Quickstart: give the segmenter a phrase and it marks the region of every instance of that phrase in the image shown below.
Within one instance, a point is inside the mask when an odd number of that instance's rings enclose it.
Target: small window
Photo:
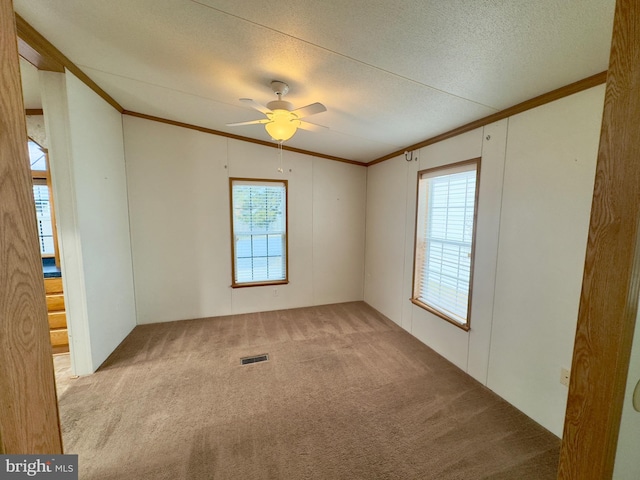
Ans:
[[[59,257],[58,250],[53,197],[52,192],[50,175],[47,154],[47,150],[40,146],[34,140],[28,139],[28,146],[29,157],[33,186],[33,193],[35,205],[38,235],[40,251],[43,258],[54,258],[56,266],[59,266]]]
[[[233,277],[232,286],[237,287],[287,283],[287,262],[288,258],[287,247],[287,181],[235,179],[230,180],[231,190],[231,206]]]
[[[51,207],[49,187],[44,179],[33,180],[33,191],[36,210],[37,225],[38,231],[40,251],[43,257],[50,257],[55,255],[54,240],[53,223]]]
[[[414,277],[412,302],[428,310],[438,316],[466,330],[469,330],[475,231],[475,223],[480,159],[477,159],[443,167],[421,171],[418,175],[418,195],[416,225],[416,238],[414,258]]]

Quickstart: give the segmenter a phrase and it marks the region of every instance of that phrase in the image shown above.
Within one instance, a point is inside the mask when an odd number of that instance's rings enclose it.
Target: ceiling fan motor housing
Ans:
[[[281,110],[292,111],[294,107],[292,103],[282,100],[275,100],[270,102],[266,105],[268,109],[269,109],[273,111],[277,110]]]

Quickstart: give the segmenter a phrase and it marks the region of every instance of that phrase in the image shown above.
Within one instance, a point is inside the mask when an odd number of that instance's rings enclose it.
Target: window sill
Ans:
[[[418,300],[411,298],[410,301],[415,305],[433,314],[459,328],[463,330],[468,332],[470,330],[469,319],[464,325],[443,313]]]
[[[286,280],[270,281],[262,282],[240,283],[233,283],[230,288],[240,288],[253,287],[268,286],[281,285],[285,285],[289,283],[289,281],[285,279]]]

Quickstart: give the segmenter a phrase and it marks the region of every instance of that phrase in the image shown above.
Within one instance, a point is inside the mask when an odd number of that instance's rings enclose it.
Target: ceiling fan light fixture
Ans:
[[[290,111],[277,109],[279,110],[274,110],[271,116],[271,122],[265,124],[265,128],[267,132],[273,140],[280,142],[288,140],[295,134],[300,123],[295,116]]]
[[[289,88],[286,83],[279,81],[272,81],[271,86],[278,99],[270,102],[265,106],[262,105],[249,98],[241,98],[240,101],[265,115],[266,118],[241,122],[231,123],[225,124],[230,127],[259,124],[264,124],[267,132],[274,141],[281,143],[292,138],[299,127],[305,130],[316,131],[325,127],[302,120],[312,115],[326,111],[326,107],[320,103],[316,102],[294,110],[293,104],[281,99],[288,92]]]

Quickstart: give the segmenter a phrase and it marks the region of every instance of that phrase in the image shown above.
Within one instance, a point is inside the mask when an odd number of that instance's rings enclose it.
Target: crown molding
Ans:
[[[456,136],[537,107],[607,82],[607,70],[599,73],[528,100],[475,121],[466,124],[418,143],[409,146],[403,149],[395,151],[368,163],[369,166],[388,160],[402,154],[406,151],[410,151],[425,147]]]
[[[65,69],[69,71],[78,78],[108,103],[121,113],[124,111],[123,107],[100,87],[87,75],[43,36],[21,17],[16,12],[15,16],[18,41],[18,51],[21,56],[40,70],[52,71],[57,72],[64,73]]]
[[[279,148],[279,144],[272,142],[250,138],[208,128],[182,122],[176,121],[132,111],[124,110],[122,114],[166,124],[194,130],[201,132],[225,137],[269,147],[274,148]],[[282,149],[288,151],[317,157],[329,160],[361,166],[367,166],[367,164],[362,162],[300,149],[283,145]]]

